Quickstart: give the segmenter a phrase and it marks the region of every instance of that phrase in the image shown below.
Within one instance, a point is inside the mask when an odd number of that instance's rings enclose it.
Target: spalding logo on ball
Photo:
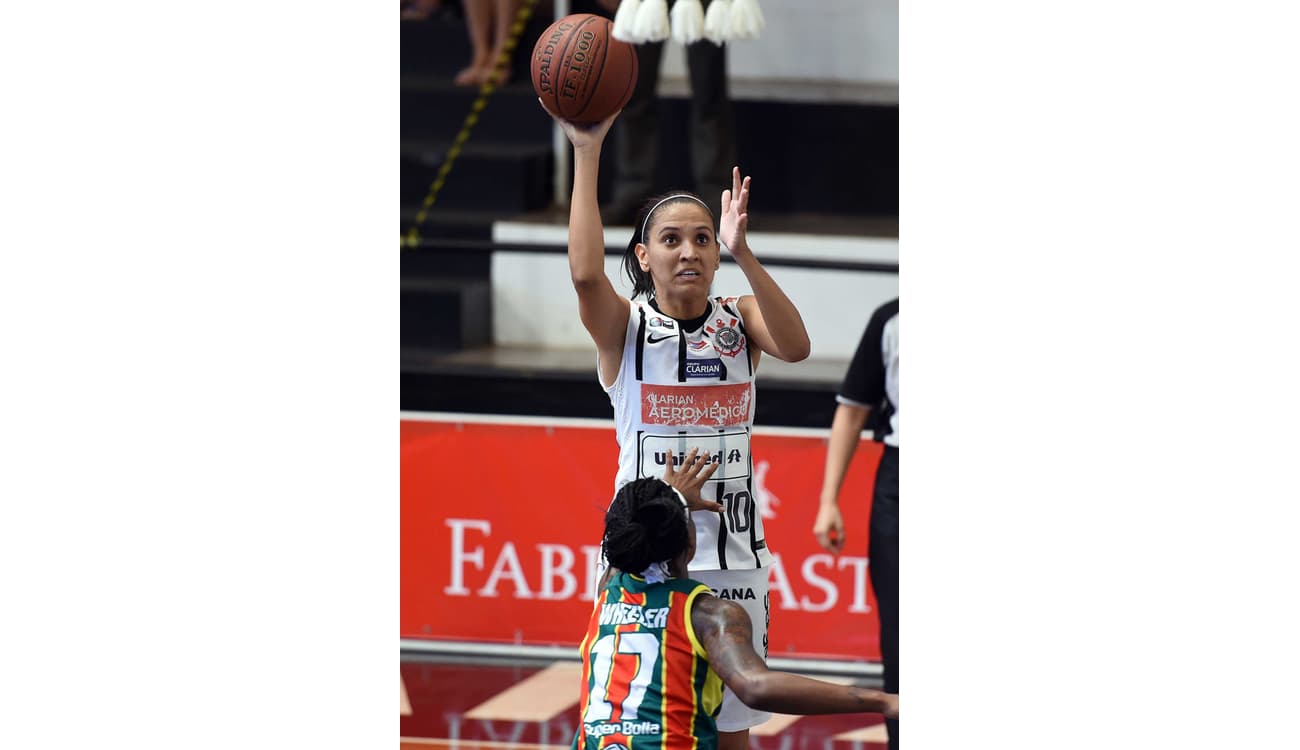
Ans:
[[[573,14],[557,20],[543,32],[534,48],[531,66],[533,86],[546,110],[559,117],[580,124],[589,124],[601,121],[623,108],[630,99],[637,80],[638,64],[633,46],[612,37],[612,22],[594,14]]]

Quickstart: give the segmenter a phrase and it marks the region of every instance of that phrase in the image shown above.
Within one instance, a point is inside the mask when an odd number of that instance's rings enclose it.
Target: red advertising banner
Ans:
[[[613,424],[594,420],[412,415],[401,422],[401,637],[578,647],[590,612],[604,512],[612,498],[618,453]],[[881,446],[863,440],[848,471],[840,500],[848,536],[845,551],[835,557],[821,549],[812,534],[826,454],[826,431],[765,429],[756,427],[751,444],[757,498],[774,564],[770,571],[771,595],[770,656],[879,661],[878,623],[868,578],[866,550],[870,495]]]

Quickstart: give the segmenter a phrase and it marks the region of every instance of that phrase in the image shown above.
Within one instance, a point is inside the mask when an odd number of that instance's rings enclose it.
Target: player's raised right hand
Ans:
[[[601,122],[588,125],[582,125],[561,118],[547,110],[551,117],[561,128],[575,149],[583,149],[602,144],[610,128],[621,112],[615,113]],[[538,98],[539,105],[546,109],[540,98]]]

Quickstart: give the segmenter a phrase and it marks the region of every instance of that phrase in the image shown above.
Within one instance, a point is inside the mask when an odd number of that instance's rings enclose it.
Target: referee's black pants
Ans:
[[[870,521],[869,542],[869,565],[870,577],[877,602],[880,625],[880,642],[884,671],[884,691],[891,693],[898,693],[898,595],[899,581],[898,447],[886,445],[877,470]],[[899,721],[886,719],[890,750],[899,750]]]

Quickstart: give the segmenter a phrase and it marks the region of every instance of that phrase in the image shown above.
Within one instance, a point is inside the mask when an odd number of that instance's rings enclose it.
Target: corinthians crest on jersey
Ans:
[[[645,302],[633,301],[618,378],[607,391],[613,405],[621,449],[615,491],[625,483],[641,477],[662,477],[667,461],[677,464],[694,448],[707,464],[720,464],[701,494],[725,506],[723,513],[696,512],[697,551],[690,568],[698,570],[765,567],[771,562],[754,496],[750,439],[755,409],[754,371],[743,320],[733,297],[713,297],[702,321],[689,331],[685,321],[673,320]]]
[[[733,317],[729,320],[719,317],[714,320],[712,325],[706,325],[704,329],[705,333],[710,335],[715,349],[720,353],[733,358],[745,348],[745,336],[739,331],[739,318]]]
[[[733,356],[740,351],[744,343],[743,337],[738,333],[734,327],[722,327],[714,333],[714,342],[719,351],[729,356]]]

